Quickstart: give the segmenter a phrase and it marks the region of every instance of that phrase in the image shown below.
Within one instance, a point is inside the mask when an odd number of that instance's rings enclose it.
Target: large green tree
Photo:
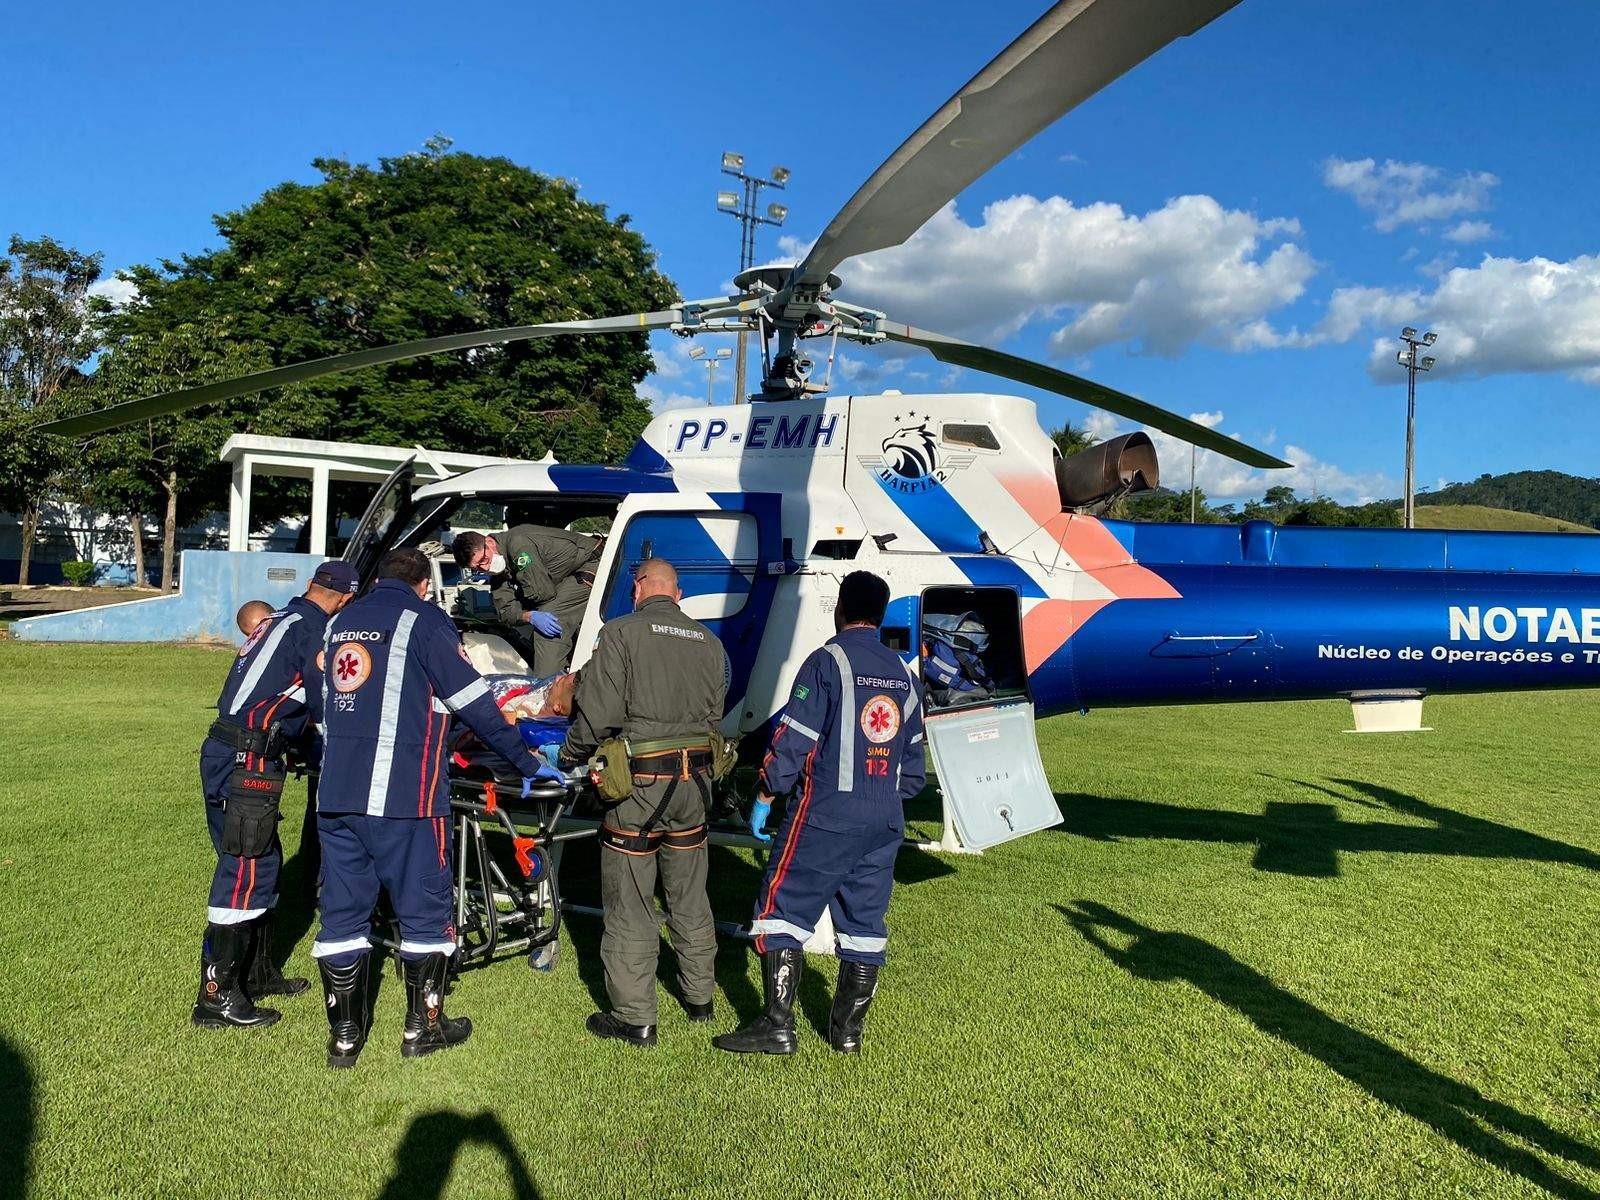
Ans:
[[[219,460],[218,451],[235,426],[231,415],[212,408],[138,423],[109,433],[89,443],[75,469],[80,498],[98,509],[126,515],[135,544],[134,566],[142,584],[143,556],[139,543],[146,514],[162,513],[162,589],[173,587],[178,529],[216,507],[216,497],[226,492],[230,472]],[[102,361],[92,380],[96,404],[119,403],[153,392],[165,391],[247,373],[267,365],[260,348],[219,338],[213,325],[183,324],[170,329],[125,335]]]
[[[449,152],[447,142],[437,138],[422,152],[383,160],[375,167],[319,158],[320,183],[278,185],[248,207],[216,217],[220,248],[128,272],[141,297],[110,321],[114,359],[125,340],[191,325],[219,344],[252,347],[274,366],[373,346],[482,328],[603,316],[662,308],[677,298],[673,285],[657,270],[651,249],[623,217],[578,197],[576,186],[500,159]],[[641,334],[531,342],[419,359],[329,378],[227,407],[229,429],[408,445],[415,443],[492,454],[612,461],[624,454],[650,417],[635,388],[653,366]]]
[[[101,274],[101,257],[68,247],[47,236],[29,240],[13,234],[8,243],[8,257],[0,259],[0,508],[21,515],[21,547],[18,583],[27,584],[42,504],[69,458],[66,442],[34,433],[34,426],[52,416],[64,388],[78,378],[78,370],[99,345],[95,318],[101,307],[88,293]]]

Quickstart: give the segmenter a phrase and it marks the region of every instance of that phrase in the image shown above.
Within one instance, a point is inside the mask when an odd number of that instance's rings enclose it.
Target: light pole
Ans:
[[[1196,446],[1191,442],[1191,503],[1190,524],[1196,524],[1196,517],[1197,498],[1195,469],[1196,465]]]
[[[733,152],[722,152],[721,171],[739,180],[743,191],[723,190],[717,193],[717,208],[738,219],[741,227],[740,272],[754,265],[756,229],[762,224],[780,226],[788,215],[786,206],[775,203],[768,204],[764,215],[757,212],[758,192],[764,187],[784,188],[791,177],[790,169],[775,165],[768,179],[747,174],[744,169],[744,155]],[[746,398],[747,332],[738,333],[735,367],[735,403],[744,403]]]
[[[1415,525],[1414,449],[1415,443],[1415,398],[1417,373],[1432,369],[1436,360],[1431,356],[1418,356],[1419,347],[1432,347],[1438,336],[1430,330],[1419,338],[1416,328],[1408,326],[1401,329],[1400,338],[1407,346],[1397,353],[1397,363],[1407,371],[1408,389],[1404,477],[1404,529],[1414,529]]]
[[[720,361],[726,360],[733,355],[733,351],[726,347],[718,348],[714,354],[708,356],[705,347],[697,344],[690,348],[689,354],[692,359],[703,362],[708,371],[708,405],[714,404],[714,382],[717,367]]]

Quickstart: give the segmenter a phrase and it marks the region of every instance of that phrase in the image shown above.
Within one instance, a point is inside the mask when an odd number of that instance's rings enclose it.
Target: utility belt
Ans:
[[[590,761],[591,776],[603,800],[616,804],[632,796],[635,774],[651,778],[670,777],[687,780],[698,772],[715,773],[715,750],[706,734],[688,737],[636,740],[614,737],[600,743]]]
[[[278,722],[263,730],[252,730],[219,720],[209,729],[210,736],[234,748],[236,757],[224,801],[225,812],[220,846],[224,853],[243,858],[254,858],[268,853],[275,844],[285,777],[283,759],[285,740]]]
[[[636,832],[621,829],[604,820],[599,838],[601,845],[632,856],[651,856],[662,847],[678,850],[695,850],[705,845],[708,833],[705,823],[689,830],[667,831],[656,829],[681,784],[692,780],[700,791],[703,804],[710,808],[710,780],[717,762],[709,737],[703,736],[630,741],[620,738],[610,739],[597,749],[595,760],[598,765],[597,782],[602,797],[617,804],[631,796],[636,783],[650,784],[665,779],[669,781],[657,806]]]
[[[248,729],[232,723],[219,719],[210,726],[208,736],[223,743],[236,751],[272,759],[281,759],[287,746],[280,724],[274,723],[264,730]]]

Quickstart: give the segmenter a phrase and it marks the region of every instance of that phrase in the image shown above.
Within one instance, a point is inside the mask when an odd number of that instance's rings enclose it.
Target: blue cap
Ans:
[[[317,568],[312,577],[313,583],[328,590],[341,594],[355,594],[359,587],[359,577],[354,567],[342,559],[325,561]]]

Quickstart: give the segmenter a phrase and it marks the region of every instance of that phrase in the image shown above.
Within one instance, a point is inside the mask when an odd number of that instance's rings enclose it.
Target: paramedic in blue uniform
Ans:
[[[793,1007],[803,967],[803,947],[826,908],[832,916],[840,964],[829,1028],[829,1043],[840,1053],[859,1053],[864,1021],[885,955],[886,923],[895,859],[904,833],[903,803],[920,792],[925,782],[921,689],[910,669],[877,636],[890,597],[886,581],[868,572],[853,572],[843,579],[835,612],[836,635],[803,662],[762,768],[751,827],[759,838],[774,797],[789,795],[788,809],[768,862],[752,925],[763,968],[766,1012],[744,1028],[712,1039],[718,1048],[741,1053],[792,1054],[797,1048]]]
[[[200,767],[208,825],[218,860],[211,887],[199,991],[192,1015],[194,1024],[210,1028],[255,1027],[273,1024],[281,1014],[253,1003],[265,995],[295,995],[310,986],[305,979],[285,979],[272,960],[272,917],[283,856],[276,829],[284,777],[282,755],[287,742],[307,740],[320,698],[319,656],[326,621],[350,600],[357,588],[357,576],[349,564],[336,560],[318,566],[305,593],[257,621],[233,664],[218,701],[218,716],[201,748]]]
[[[419,549],[391,550],[379,564],[375,585],[327,626],[324,674],[324,746],[317,823],[322,853],[321,923],[313,950],[323,978],[330,1029],[328,1063],[336,1068],[353,1066],[366,1038],[369,1020],[366,979],[372,915],[381,888],[388,893],[398,925],[407,1000],[402,1055],[415,1058],[458,1044],[470,1036],[471,1022],[442,1012],[450,958],[456,949],[447,758],[452,713],[527,779],[552,773],[525,747],[516,728],[504,720],[483,677],[469,664],[457,630],[442,608],[429,601],[430,562]]]

